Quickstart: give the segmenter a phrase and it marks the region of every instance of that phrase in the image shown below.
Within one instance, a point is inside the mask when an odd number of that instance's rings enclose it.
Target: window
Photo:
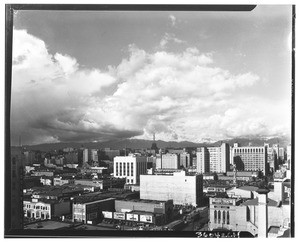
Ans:
[[[217,211],[215,209],[214,214],[214,223],[217,223]]]
[[[230,215],[228,210],[227,213],[227,224],[230,224]]]
[[[118,176],[118,165],[119,165],[117,161],[116,163],[116,167],[115,165],[116,169],[116,176]]]
[[[221,221],[221,211],[219,209],[218,214],[218,222],[220,225]]]
[[[226,220],[226,213],[227,212],[223,211],[223,224],[225,224]]]

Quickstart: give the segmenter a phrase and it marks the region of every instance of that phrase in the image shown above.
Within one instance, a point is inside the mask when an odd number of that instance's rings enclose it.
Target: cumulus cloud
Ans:
[[[170,140],[187,140],[196,142],[205,139],[222,139],[237,136],[254,134],[270,135],[287,129],[289,122],[289,115],[285,107],[261,98],[248,96],[247,89],[260,84],[260,78],[251,72],[235,74],[216,66],[212,54],[202,53],[196,48],[188,48],[181,52],[174,53],[163,50],[151,53],[141,49],[134,45],[128,46],[129,53],[127,57],[121,60],[119,65],[110,67],[106,70],[82,68],[75,58],[59,53],[52,55],[48,53],[46,44],[41,40],[29,34],[24,30],[14,30],[13,55],[12,102],[11,116],[12,139],[17,141],[20,134],[24,143],[34,143],[68,141],[99,141],[134,137],[151,139],[154,132],[157,139]],[[277,108],[283,111],[280,119],[276,119],[277,115]],[[114,91],[106,92],[107,87]]]

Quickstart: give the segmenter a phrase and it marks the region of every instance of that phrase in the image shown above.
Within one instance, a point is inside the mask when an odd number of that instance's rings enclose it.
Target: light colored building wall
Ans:
[[[233,150],[233,154],[234,160],[238,162],[240,160],[243,164],[245,172],[246,171],[261,171],[265,174],[266,173],[267,155],[267,148],[263,146],[261,147],[254,147],[251,146],[247,147],[234,147]],[[237,168],[238,170],[238,165]]]
[[[247,190],[240,189],[235,187],[232,188],[227,190],[226,192],[229,197],[246,198],[250,199],[253,198],[252,192]]]
[[[89,156],[89,150],[88,149],[84,149],[83,152],[83,162],[88,162],[90,157]]]
[[[179,167],[179,156],[178,154],[174,154],[168,153],[166,154],[162,154],[161,157],[161,168],[164,169],[178,169]]]
[[[255,225],[252,224],[247,221],[247,206],[240,206],[236,205],[236,199],[226,198],[210,198],[210,208],[209,219],[210,217],[209,226],[210,230],[220,228],[224,228],[235,231],[248,231],[254,234],[257,229]],[[212,201],[220,201],[220,203],[214,202]]]
[[[32,218],[37,219],[43,219],[41,220],[47,219],[51,219],[51,206],[50,204],[36,201],[35,202],[31,201],[23,201],[23,205],[24,217]]]
[[[140,175],[140,199],[159,200],[168,200],[173,199],[174,204],[191,204],[195,206],[200,203],[201,198],[203,189],[202,186],[202,176],[185,176],[185,174],[182,170],[182,172],[171,175]]]
[[[91,160],[94,161],[98,161],[98,150],[96,149],[92,149],[91,152]]]
[[[126,178],[126,184],[137,184],[139,183],[140,175],[143,174],[147,174],[147,157],[141,156],[136,156],[132,155],[130,156],[118,156],[114,158],[114,177],[119,178]]]

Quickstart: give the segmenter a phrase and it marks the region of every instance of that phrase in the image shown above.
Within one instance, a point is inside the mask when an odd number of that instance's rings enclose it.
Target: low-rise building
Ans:
[[[53,183],[53,177],[42,176],[41,178],[40,176],[40,183],[45,186],[51,186]]]
[[[100,222],[103,218],[102,211],[109,211],[113,212],[115,208],[115,199],[124,199],[136,196],[136,193],[125,191],[119,192],[100,192],[90,193],[75,197],[73,201],[72,216],[73,222],[96,223]]]
[[[29,218],[45,220],[46,219],[51,219],[54,217],[59,217],[63,215],[66,215],[71,213],[71,202],[68,200],[43,199],[38,199],[34,198],[30,200],[25,200],[23,201],[23,205],[24,217]]]
[[[60,186],[68,184],[74,184],[74,179],[66,179],[68,178],[64,179],[63,177],[57,177],[53,178],[53,185],[56,186]]]
[[[54,172],[53,171],[43,170],[35,170],[37,171],[33,171],[31,175],[34,176],[43,176],[52,177],[54,176]]]
[[[73,222],[94,223],[100,222],[102,218],[102,211],[113,211],[114,209],[114,202],[115,198],[111,198],[106,196],[105,194],[104,196],[98,195],[88,194],[78,197],[76,197],[73,202],[72,211],[72,218]]]
[[[144,212],[148,212],[152,213],[155,218],[155,214],[161,214],[163,215],[163,219],[161,222],[165,223],[171,220],[173,212],[173,202],[172,200],[162,201],[146,200],[140,199],[131,199],[129,200],[116,200],[115,203],[115,208],[116,212],[124,212],[133,213],[137,211]]]
[[[103,184],[102,180],[94,179],[75,179],[74,182],[75,185],[82,185],[89,186],[98,187],[99,189],[103,189]]]

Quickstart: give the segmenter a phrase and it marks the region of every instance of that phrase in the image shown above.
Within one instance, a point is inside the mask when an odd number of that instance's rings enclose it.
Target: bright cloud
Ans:
[[[172,26],[175,26],[176,22],[176,17],[173,15],[169,15],[169,18],[171,21]]]
[[[176,38],[174,34],[165,33],[164,37],[161,39],[160,43],[160,47],[162,48],[166,48],[166,47],[169,43],[182,44],[186,43],[187,42],[180,39]]]
[[[52,55],[48,53],[46,44],[41,40],[29,34],[24,30],[14,30],[12,97],[12,112],[11,116],[12,134],[12,140],[17,139],[21,134],[23,142],[32,143],[63,141],[88,141],[135,137],[144,138],[151,138],[155,132],[158,139],[199,141],[210,138],[215,140],[245,135],[273,135],[281,132],[288,131],[290,116],[283,105],[259,98],[248,96],[247,89],[260,84],[260,77],[250,72],[235,75],[216,66],[212,54],[202,53],[196,48],[189,48],[179,53],[173,53],[165,51],[147,52],[134,45],[129,46],[129,56],[121,60],[119,66],[111,66],[106,70],[82,68],[75,58],[59,53]],[[280,119],[277,118],[277,108],[282,110]]]

